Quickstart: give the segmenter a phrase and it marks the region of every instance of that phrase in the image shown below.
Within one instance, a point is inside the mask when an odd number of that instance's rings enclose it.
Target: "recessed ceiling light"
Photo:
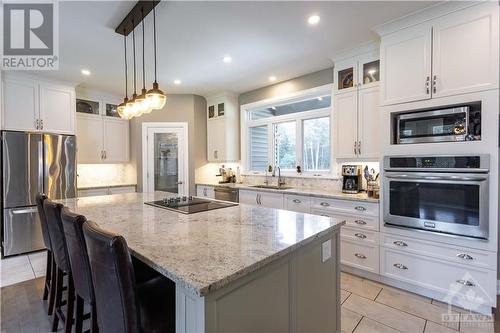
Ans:
[[[318,101],[322,101],[322,97],[318,97],[318,99],[317,97]]]
[[[274,76],[270,76],[269,79],[269,81],[276,81],[276,77]]]
[[[175,79],[174,82],[175,85],[180,85],[182,83],[181,80],[177,79]]]
[[[308,23],[311,25],[315,25],[320,22],[320,17],[317,15],[313,15],[308,18]]]
[[[225,63],[231,63],[232,61],[232,60],[231,56],[224,56],[223,61]]]
[[[81,72],[81,74],[88,76],[91,74],[89,70],[85,69],[82,69]]]
[[[272,110],[276,110],[276,107],[272,106],[274,107],[271,107]]]

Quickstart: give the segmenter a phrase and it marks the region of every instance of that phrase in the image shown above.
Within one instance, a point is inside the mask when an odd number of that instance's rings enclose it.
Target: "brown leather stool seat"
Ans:
[[[90,220],[84,223],[83,229],[89,257],[96,302],[98,326],[101,332],[124,332],[128,333],[149,332],[155,333],[175,331],[175,284],[170,280],[162,276],[151,279],[139,285],[136,284],[134,270],[130,253],[124,237],[103,230]]]

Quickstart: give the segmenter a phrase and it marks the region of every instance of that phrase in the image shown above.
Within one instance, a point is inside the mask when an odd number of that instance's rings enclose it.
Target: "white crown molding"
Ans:
[[[465,8],[484,3],[498,3],[491,1],[446,1],[431,6],[415,12],[396,19],[377,26],[372,29],[375,32],[380,36],[386,35],[402,29],[406,28],[431,20]]]
[[[337,52],[330,56],[330,59],[335,63],[347,59],[370,53],[378,52],[379,50],[380,40],[374,40],[359,45],[353,48],[348,49],[338,52]]]

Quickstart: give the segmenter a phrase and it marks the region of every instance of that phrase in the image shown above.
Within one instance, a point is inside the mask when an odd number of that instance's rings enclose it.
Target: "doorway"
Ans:
[[[188,136],[188,127],[187,123],[143,123],[142,128],[143,148],[142,152],[143,162],[143,188],[144,192],[162,191],[186,195],[189,193],[188,148],[187,140]]]

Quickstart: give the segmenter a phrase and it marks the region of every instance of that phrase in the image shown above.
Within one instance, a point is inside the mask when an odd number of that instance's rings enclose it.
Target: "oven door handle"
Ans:
[[[462,181],[483,181],[488,180],[488,177],[484,175],[473,175],[461,176],[455,175],[451,176],[421,176],[404,174],[400,175],[395,175],[385,174],[386,178],[393,179],[417,180],[439,180]]]

